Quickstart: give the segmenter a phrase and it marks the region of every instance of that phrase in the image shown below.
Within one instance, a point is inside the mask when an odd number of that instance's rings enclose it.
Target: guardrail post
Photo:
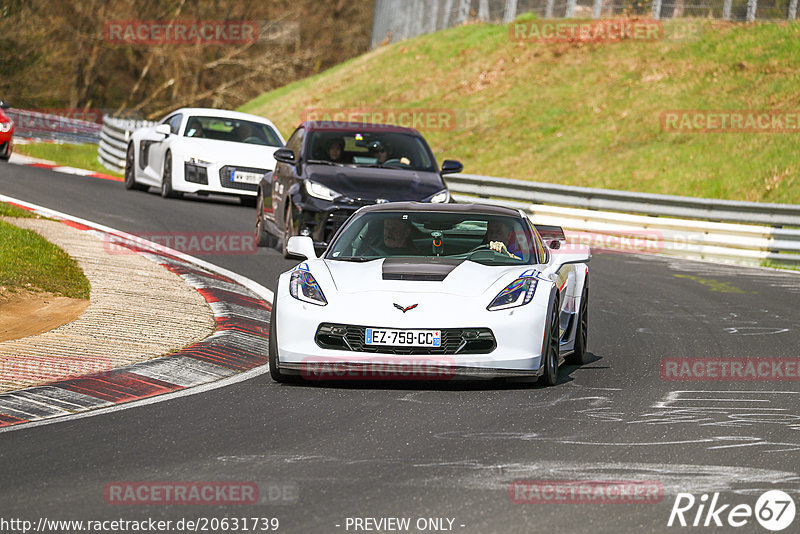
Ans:
[[[747,13],[746,18],[747,22],[752,22],[756,19],[757,0],[748,0],[747,5]]]
[[[513,21],[516,17],[517,5],[517,0],[506,0],[503,19],[503,23],[509,23]]]
[[[573,18],[574,16],[576,4],[576,0],[567,0],[565,16],[565,18]]]
[[[467,21],[469,15],[470,9],[470,0],[460,0],[458,8],[458,14],[457,23],[460,25]]]
[[[592,13],[592,17],[595,19],[599,19],[601,17],[602,1],[603,0],[594,0],[593,3]]]
[[[653,19],[658,20],[661,18],[662,0],[654,0],[653,3],[652,9],[652,13]]]
[[[554,0],[547,0],[546,2],[545,13],[544,17],[548,19],[553,18],[553,16]]]
[[[795,20],[796,16],[797,8],[797,0],[790,0],[788,12],[788,20]]]
[[[731,10],[732,0],[724,0],[723,7],[722,18],[725,20],[730,20],[731,14]]]

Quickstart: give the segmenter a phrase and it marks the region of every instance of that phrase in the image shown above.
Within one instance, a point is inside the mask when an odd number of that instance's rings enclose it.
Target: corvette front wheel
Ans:
[[[278,357],[277,332],[276,327],[276,306],[274,301],[270,319],[269,343],[268,347],[269,365],[270,376],[275,382],[284,383],[296,382],[298,377],[281,373],[279,368]],[[277,295],[277,290],[275,294]]]
[[[548,343],[543,358],[542,364],[544,367],[543,373],[539,379],[544,386],[552,386],[556,384],[558,379],[559,349],[559,325],[558,306],[554,307],[547,330]]]

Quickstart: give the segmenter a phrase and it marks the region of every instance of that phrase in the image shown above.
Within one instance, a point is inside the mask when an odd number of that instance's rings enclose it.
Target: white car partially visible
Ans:
[[[178,197],[185,193],[229,195],[239,197],[243,204],[255,205],[258,185],[263,175],[275,168],[274,152],[286,143],[273,123],[266,118],[234,111],[204,108],[181,108],[169,114],[155,126],[137,129],[132,135],[126,151],[125,184],[127,189],[147,190],[150,186],[159,188],[163,197]]]

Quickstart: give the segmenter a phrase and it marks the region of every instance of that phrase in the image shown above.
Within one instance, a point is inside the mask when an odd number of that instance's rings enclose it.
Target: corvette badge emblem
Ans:
[[[394,303],[394,307],[403,312],[404,313],[412,309],[416,308],[419,304],[414,304],[410,306],[406,307],[404,307],[396,303]]]

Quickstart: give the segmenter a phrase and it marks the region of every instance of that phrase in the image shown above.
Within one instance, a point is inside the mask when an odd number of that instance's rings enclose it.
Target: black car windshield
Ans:
[[[215,117],[193,116],[188,119],[184,137],[209,139],[250,144],[278,147],[284,146],[278,135],[269,125],[245,120]]]
[[[308,141],[309,153],[309,160],[333,162],[337,164],[414,170],[436,172],[435,163],[423,140],[417,136],[405,133],[373,131],[372,132],[334,131],[326,129],[312,132]]]
[[[370,261],[375,259],[397,257],[438,257],[469,260],[486,265],[512,265],[537,263],[533,235],[529,224],[520,218],[498,215],[437,212],[381,212],[365,213],[350,220],[329,249],[326,258],[343,261]]]

